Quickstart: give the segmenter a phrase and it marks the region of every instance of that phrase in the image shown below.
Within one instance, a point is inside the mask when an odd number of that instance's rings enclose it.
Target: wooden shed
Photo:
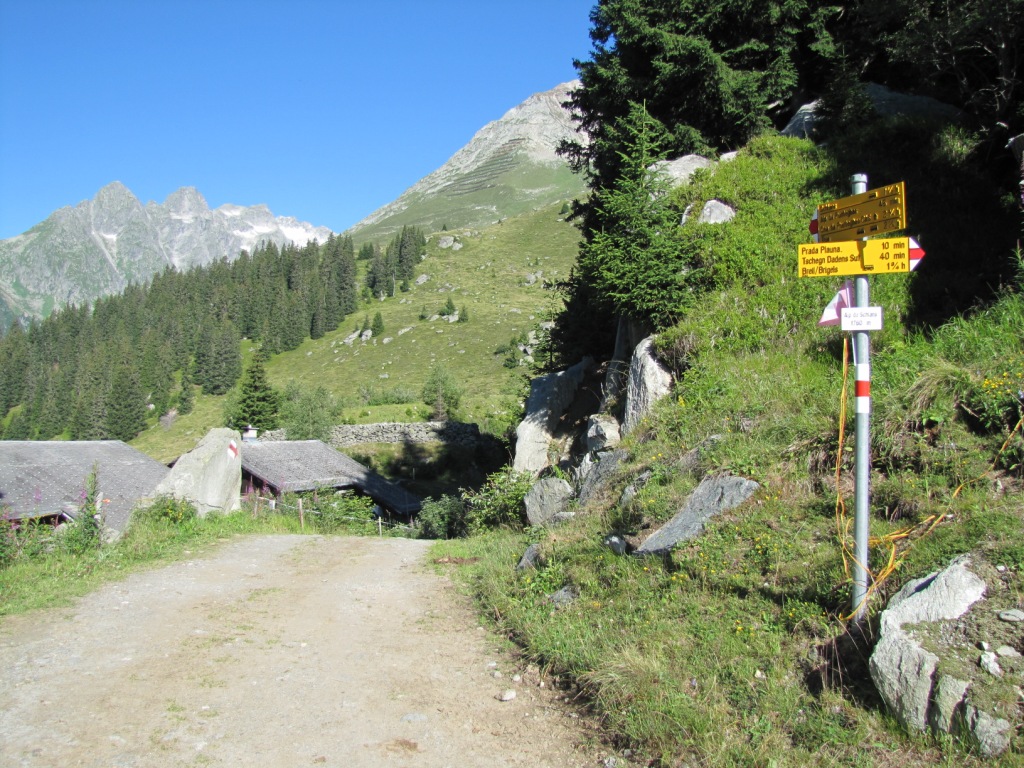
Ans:
[[[243,493],[266,488],[276,495],[328,488],[341,489],[353,489],[370,497],[376,504],[395,514],[407,517],[421,511],[421,499],[319,440],[244,442],[241,450]]]
[[[82,504],[88,476],[95,470],[104,522],[107,527],[119,532],[123,531],[136,504],[149,498],[153,490],[169,471],[167,466],[117,440],[98,441],[0,441],[0,511],[10,519],[21,520],[35,519],[56,521],[76,514]]]

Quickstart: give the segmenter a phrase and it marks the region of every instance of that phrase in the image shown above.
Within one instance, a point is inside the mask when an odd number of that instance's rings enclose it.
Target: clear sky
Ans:
[[[343,231],[443,164],[481,128],[533,94],[575,78],[572,60],[590,58],[589,16],[594,0],[0,0],[0,238],[9,238],[34,226],[56,209],[91,198],[107,183],[121,180],[142,202],[161,201],[181,186],[195,186],[210,204],[268,205],[272,213]]]

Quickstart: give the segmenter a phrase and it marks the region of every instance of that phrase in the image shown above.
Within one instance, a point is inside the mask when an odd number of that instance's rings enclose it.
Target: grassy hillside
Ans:
[[[463,565],[451,566],[502,632],[523,646],[527,655],[574,683],[608,728],[609,737],[659,766],[981,765],[971,745],[906,732],[888,715],[871,685],[866,665],[880,607],[906,581],[946,565],[955,554],[972,551],[978,568],[1001,570],[987,608],[1015,607],[1024,589],[1021,492],[1024,302],[1018,282],[990,285],[967,312],[935,325],[912,327],[907,319],[933,314],[940,302],[934,287],[948,281],[946,317],[967,295],[955,261],[930,251],[920,274],[872,278],[872,303],[884,307],[886,330],[872,335],[874,412],[870,567],[877,580],[863,634],[848,632],[852,498],[852,402],[843,423],[843,332],[815,324],[841,279],[796,280],[796,244],[806,239],[806,223],[816,203],[846,194],[843,152],[777,138],[760,140],[678,193],[680,205],[716,198],[734,205],[738,216],[729,226],[686,225],[685,239],[699,254],[706,281],[677,326],[660,335],[659,348],[677,370],[676,390],[624,444],[630,457],[605,497],[576,509],[576,519],[556,529],[500,532],[444,544],[438,554]],[[704,534],[663,560],[617,557],[601,541],[612,532],[636,544],[677,511],[698,481],[682,456],[714,435],[720,438],[703,456],[702,471],[728,472],[756,479],[763,486],[754,501],[716,519]],[[910,216],[914,236],[936,243],[938,233],[962,242],[987,222],[1006,222],[973,263],[1015,265],[1013,203],[988,190],[991,204],[970,221],[956,218],[954,209],[929,210],[920,225]],[[895,167],[921,162],[920,174],[959,160],[932,144],[892,160]],[[975,685],[975,695],[1016,708],[1017,690],[992,677]],[[541,568],[517,574],[513,567],[530,542],[541,544]],[[548,596],[568,584],[580,595],[570,606],[553,610]],[[879,146],[897,156],[907,151],[899,125]],[[631,501],[621,502],[621,491],[647,471],[651,477]],[[859,158],[876,169],[873,183],[884,183],[885,154]],[[1019,737],[1001,765],[1022,765]],[[970,639],[991,637],[968,621],[962,629]],[[944,203],[921,189],[933,206]],[[908,182],[908,198],[920,193]]]
[[[432,366],[441,365],[456,377],[464,392],[459,418],[500,434],[516,419],[527,368],[506,368],[504,355],[494,351],[536,328],[553,308],[557,295],[544,284],[566,278],[576,252],[579,231],[559,215],[560,203],[480,230],[463,229],[433,234],[416,275],[427,275],[426,281],[383,301],[367,301],[336,330],[315,341],[307,339],[298,349],[275,356],[267,364],[268,379],[282,389],[292,380],[306,387],[324,386],[344,405],[339,419],[350,422],[419,421],[428,418],[430,410],[419,395]],[[203,397],[192,414],[179,418],[169,429],[156,424],[131,443],[159,460],[169,460],[194,446],[210,427],[222,424],[222,398]],[[347,344],[343,341],[378,312],[383,317],[385,333],[366,342]],[[451,323],[439,315],[450,297],[459,311],[467,310],[469,321]],[[453,237],[461,247],[440,248],[443,236]],[[382,401],[399,401],[383,405],[373,404]]]
[[[503,218],[513,218],[530,213],[551,201],[572,199],[584,193],[583,180],[565,165],[559,167],[541,166],[524,162],[520,159],[498,155],[468,174],[458,178],[438,192],[428,195],[413,193],[402,201],[401,209],[374,223],[350,231],[357,243],[390,238],[404,226],[415,226],[427,231],[456,226],[488,227]]]

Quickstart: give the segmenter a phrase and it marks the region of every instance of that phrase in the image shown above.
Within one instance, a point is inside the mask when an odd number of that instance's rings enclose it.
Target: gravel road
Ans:
[[[588,741],[584,724],[541,679],[536,669],[522,668],[479,627],[466,600],[425,563],[428,542],[400,539],[286,536],[238,538],[201,557],[133,575],[88,596],[69,607],[0,620],[0,765],[128,767],[197,766],[402,766],[408,768],[452,766],[600,766],[608,752]]]

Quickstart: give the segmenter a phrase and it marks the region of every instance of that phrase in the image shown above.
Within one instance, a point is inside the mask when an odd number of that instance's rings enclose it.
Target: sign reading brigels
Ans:
[[[860,239],[906,228],[905,183],[901,181],[865,192],[822,204],[817,207],[817,234],[819,242],[831,242]]]

